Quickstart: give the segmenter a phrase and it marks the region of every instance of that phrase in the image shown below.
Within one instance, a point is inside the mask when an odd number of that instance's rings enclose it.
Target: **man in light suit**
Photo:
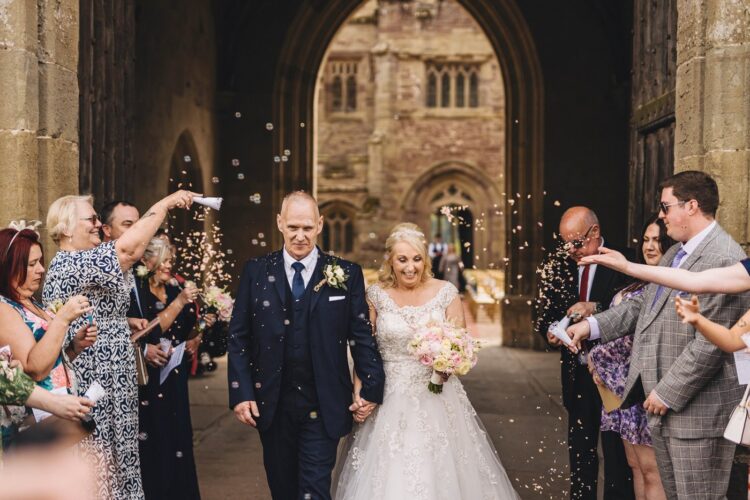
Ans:
[[[635,332],[630,368],[625,390],[624,407],[642,403],[649,414],[649,423],[662,481],[669,499],[717,499],[725,497],[736,446],[722,437],[731,412],[741,398],[743,391],[738,383],[733,356],[722,352],[688,324],[683,324],[677,314],[673,302],[679,291],[651,284],[643,294],[569,328],[574,351],[583,339],[600,337],[605,342]],[[741,248],[714,220],[719,201],[718,188],[712,177],[697,171],[684,171],[661,182],[660,216],[666,224],[669,236],[679,242],[666,252],[660,264],[695,271],[731,265],[746,257]],[[716,294],[700,297],[703,315],[729,328],[750,308],[750,293],[732,295]]]

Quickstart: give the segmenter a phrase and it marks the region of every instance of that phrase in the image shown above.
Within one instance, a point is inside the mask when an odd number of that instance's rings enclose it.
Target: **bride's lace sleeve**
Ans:
[[[457,289],[451,282],[446,282],[438,293],[440,297],[437,301],[441,309],[446,310],[451,303],[459,294]]]
[[[367,288],[366,292],[366,296],[367,300],[376,310],[376,311],[380,309],[381,305],[380,300],[380,295],[381,291],[379,286],[376,282]]]

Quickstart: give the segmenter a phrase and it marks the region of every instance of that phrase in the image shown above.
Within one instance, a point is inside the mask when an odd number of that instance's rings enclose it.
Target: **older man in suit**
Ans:
[[[548,332],[550,324],[566,315],[577,321],[597,311],[607,309],[615,293],[628,283],[627,277],[606,267],[578,265],[582,258],[596,253],[604,241],[597,215],[590,208],[579,206],[568,209],[561,218],[559,232],[564,244],[565,252],[557,252],[548,259],[548,270],[540,281],[540,291],[536,305],[536,330],[554,347],[560,347],[560,340]],[[561,355],[561,377],[563,402],[568,414],[568,441],[570,472],[570,498],[596,500],[599,468],[598,446],[602,402],[586,364],[585,354],[575,355],[562,348]],[[602,448],[604,453],[604,496],[610,500],[626,500],[634,497],[631,470],[628,465],[621,439],[616,432],[607,431],[601,433]]]
[[[625,391],[624,406],[642,403],[647,411],[661,477],[669,499],[717,499],[725,497],[736,446],[721,437],[733,407],[740,401],[743,390],[738,384],[733,355],[723,353],[690,325],[681,322],[672,303],[679,291],[649,284],[645,293],[569,328],[568,333],[573,339],[573,350],[586,338],[600,338],[605,342],[635,332],[631,363]],[[679,242],[665,253],[660,265],[699,271],[734,264],[746,256],[741,248],[714,220],[719,201],[718,189],[714,180],[703,172],[685,171],[670,177],[661,184],[660,216],[667,226],[669,236]],[[733,295],[714,294],[701,297],[702,313],[713,321],[728,327],[734,324],[750,306],[750,293]]]

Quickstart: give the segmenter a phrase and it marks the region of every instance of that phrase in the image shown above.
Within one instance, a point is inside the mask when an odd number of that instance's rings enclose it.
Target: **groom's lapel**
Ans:
[[[323,288],[319,288],[317,292],[315,289],[322,279],[323,277],[323,266],[325,265],[327,257],[318,247],[318,257],[315,270],[309,283],[309,286],[313,287],[311,294],[310,311],[314,310],[323,291]]]
[[[271,267],[269,275],[274,275],[274,286],[278,294],[282,307],[286,307],[286,295],[287,297],[285,286],[287,278],[284,266],[283,254],[280,250],[271,263]]]

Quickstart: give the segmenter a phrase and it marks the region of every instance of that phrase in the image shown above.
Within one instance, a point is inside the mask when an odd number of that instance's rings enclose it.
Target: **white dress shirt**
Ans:
[[[319,253],[317,247],[314,247],[312,251],[305,257],[299,261],[290,255],[284,246],[283,253],[284,267],[290,289],[293,289],[293,278],[295,274],[295,270],[291,267],[294,262],[301,262],[305,267],[301,272],[305,287],[306,289],[316,267]]]

